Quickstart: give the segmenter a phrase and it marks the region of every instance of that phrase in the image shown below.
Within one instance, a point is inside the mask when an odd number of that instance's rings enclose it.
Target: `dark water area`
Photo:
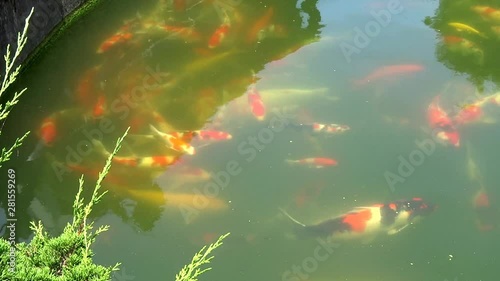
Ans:
[[[79,176],[84,173],[87,199],[109,151],[129,126],[130,130],[102,187],[109,192],[91,214],[96,226],[108,224],[111,230],[100,235],[94,245],[96,263],[107,265],[121,262],[122,273],[116,273],[113,280],[171,280],[202,246],[215,241],[221,234],[232,233],[215,252],[211,268],[200,280],[307,280],[392,281],[497,280],[499,241],[498,141],[499,137],[498,48],[500,41],[500,5],[494,1],[230,1],[185,1],[108,1],[68,30],[39,60],[22,74],[15,86],[28,88],[2,128],[2,145],[8,145],[29,129],[31,135],[0,172],[2,182],[7,182],[7,168],[16,170],[17,242],[30,241],[29,221],[41,220],[51,235],[58,235],[70,219]],[[334,217],[350,228],[353,239],[302,237],[294,232],[297,226],[278,209],[282,208],[301,223],[312,224]],[[434,212],[418,216],[420,210],[394,209],[388,212],[401,220],[403,228],[377,223],[380,204],[390,207],[402,200],[419,203],[421,197],[427,206],[436,205]],[[0,224],[6,221],[7,199],[1,199]]]

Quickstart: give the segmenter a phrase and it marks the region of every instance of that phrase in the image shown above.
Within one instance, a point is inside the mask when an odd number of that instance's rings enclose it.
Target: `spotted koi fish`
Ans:
[[[280,209],[283,213],[287,217],[296,224],[298,236],[305,237],[323,237],[330,241],[347,240],[355,240],[372,238],[380,234],[392,235],[398,233],[412,224],[417,218],[426,216],[435,210],[436,206],[425,202],[420,198],[414,198],[409,200],[404,200],[364,207],[358,207],[349,212],[328,220],[312,225],[306,225],[292,217],[285,211]]]
[[[150,125],[150,128],[155,137],[161,140],[168,148],[190,155],[195,155],[195,148],[189,144],[186,140],[186,133],[179,133],[169,134],[161,132],[152,125]]]
[[[126,157],[118,156],[114,156],[112,161],[120,165],[133,167],[138,168],[144,168],[148,169],[155,168],[164,168],[171,165],[176,164],[179,160],[179,156],[165,155],[160,156],[141,157],[131,156]],[[104,146],[100,141],[94,139],[92,142],[96,149],[102,154],[108,158],[111,154]]]
[[[285,160],[285,162],[291,165],[305,165],[312,168],[323,168],[329,166],[337,166],[338,162],[334,159],[330,158],[304,158],[306,159],[294,160]]]

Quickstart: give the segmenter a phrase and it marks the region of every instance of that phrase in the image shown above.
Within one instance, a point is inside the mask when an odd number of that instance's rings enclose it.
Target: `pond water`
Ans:
[[[240,1],[236,0],[112,1],[107,2],[73,26],[21,75],[15,87],[28,89],[3,126],[2,146],[8,144],[28,130],[33,133],[2,169],[2,181],[7,183],[7,168],[17,170],[17,241],[30,241],[29,221],[41,219],[51,235],[58,235],[72,216],[72,205],[81,173],[85,175],[87,198],[117,138],[131,128],[102,188],[109,191],[92,215],[97,225],[110,224],[110,230],[100,235],[94,245],[95,262],[108,266],[121,261],[122,272],[114,274],[113,280],[171,280],[202,246],[215,241],[221,234],[232,233],[214,253],[212,270],[202,275],[199,280],[321,280],[384,281],[496,280],[500,274],[499,259],[498,158],[500,96],[496,94],[500,77],[498,48],[500,43],[500,4],[496,1],[426,1],[422,0],[360,1]],[[304,224],[311,225],[334,217],[330,225],[321,229],[334,234],[331,238],[304,234],[280,209]],[[6,199],[0,202],[0,223],[5,223]]]

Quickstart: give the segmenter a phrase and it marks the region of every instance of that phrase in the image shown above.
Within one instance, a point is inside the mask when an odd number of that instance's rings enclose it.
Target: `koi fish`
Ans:
[[[172,190],[187,184],[194,184],[207,181],[212,178],[212,174],[205,170],[201,168],[194,167],[183,165],[175,165],[177,166],[170,167],[162,174],[152,181],[162,188]]]
[[[170,207],[179,210],[179,208],[187,208],[202,211],[202,213],[213,211],[220,211],[227,210],[229,206],[226,202],[219,198],[210,196],[206,196],[198,194],[183,193],[165,192],[161,190],[142,190],[132,189],[127,191],[135,198],[145,200],[152,204],[159,205],[165,204],[166,207]]]
[[[113,35],[102,43],[97,50],[97,53],[100,54],[106,52],[113,47],[119,44],[125,43],[125,42],[130,40],[133,36],[130,32],[119,31]]]
[[[294,125],[300,128],[306,127],[311,130],[315,133],[337,134],[343,133],[351,129],[348,125],[330,124],[323,124],[315,122],[308,124],[298,124]]]
[[[489,231],[493,230],[498,219],[498,215],[493,209],[488,195],[485,189],[481,188],[476,194],[473,199],[473,207],[476,213],[476,225],[480,231]]]
[[[426,216],[433,212],[436,206],[425,202],[420,198],[414,198],[409,200],[404,200],[364,207],[358,207],[349,212],[325,221],[312,225],[307,225],[297,220],[281,209],[283,214],[296,224],[296,230],[298,235],[302,237],[323,237],[330,241],[343,240],[350,240],[372,238],[377,235],[381,234],[392,235],[398,233],[412,224],[419,218]]]
[[[268,26],[271,19],[274,13],[274,9],[273,7],[269,7],[262,17],[260,17],[250,29],[248,33],[246,39],[247,44],[254,43],[258,40],[259,33],[267,26]]]
[[[155,168],[164,168],[168,166],[172,165],[176,163],[180,160],[178,156],[167,155],[165,156],[160,156],[142,157],[130,156],[126,157],[120,156],[114,156],[112,160],[113,162],[121,165],[139,168],[144,168],[148,169]],[[99,140],[98,140],[93,139],[92,142],[96,149],[102,154],[108,158],[111,154],[104,146]]]
[[[451,119],[448,115],[439,105],[440,96],[437,96],[429,106],[427,112],[427,117],[429,125],[432,129],[439,129],[436,133],[436,137],[455,146],[456,147],[460,147],[460,136]]]
[[[492,21],[500,22],[500,10],[487,6],[473,6],[471,9],[483,17],[484,19]]]
[[[193,132],[195,137],[200,140],[207,141],[215,141],[228,140],[232,139],[232,135],[226,132],[221,131],[209,130],[199,130]]]
[[[248,101],[252,113],[259,121],[263,121],[265,117],[266,113],[266,109],[259,92],[256,90],[255,86],[252,86],[247,93]]]
[[[418,72],[424,70],[423,66],[419,64],[403,64],[399,65],[391,65],[380,67],[376,69],[365,77],[361,79],[355,81],[354,83],[359,86],[364,85],[373,81],[379,80],[384,78],[391,77],[396,75],[412,73]]]
[[[460,37],[454,36],[443,36],[443,42],[448,48],[452,52],[459,54],[463,56],[473,56],[477,58],[477,63],[482,65],[484,61],[484,53],[476,44],[469,40]]]
[[[106,107],[106,100],[104,96],[105,95],[100,95],[93,109],[92,117],[95,119],[99,119],[100,118],[104,115]]]
[[[305,165],[312,168],[323,168],[329,166],[337,166],[338,162],[334,159],[328,158],[304,158],[306,159],[294,160],[288,160],[290,159],[285,160],[285,162],[291,165],[297,165],[295,164]]]
[[[454,119],[454,123],[458,125],[462,125],[478,121],[483,115],[483,112],[480,106],[476,104],[470,104],[462,107],[462,108],[457,114]]]
[[[230,25],[229,18],[226,14],[224,21],[214,32],[211,36],[208,42],[208,48],[212,49],[219,46],[225,38],[230,29]]]
[[[447,24],[452,27],[453,27],[459,31],[467,31],[478,35],[482,37],[486,37],[483,34],[476,29],[468,25],[462,23],[456,22],[451,22]]]
[[[152,125],[150,125],[150,128],[156,138],[160,139],[168,148],[181,152],[186,153],[189,155],[194,155],[195,151],[194,147],[190,145],[190,144],[183,140],[170,134],[163,133],[158,130]]]

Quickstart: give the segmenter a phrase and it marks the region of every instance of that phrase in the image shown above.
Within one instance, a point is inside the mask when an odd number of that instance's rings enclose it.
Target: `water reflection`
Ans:
[[[30,177],[20,178],[28,188],[22,195],[22,204],[30,204],[36,213],[35,217],[47,221],[49,230],[57,230],[71,215],[71,201],[74,196],[78,175],[85,174],[87,188],[93,185],[116,138],[130,125],[130,132],[104,183],[110,193],[96,209],[93,216],[98,217],[110,211],[144,231],[151,230],[164,209],[192,208],[197,195],[187,187],[207,181],[212,176],[206,168],[190,165],[198,149],[209,150],[212,143],[231,139],[230,133],[216,128],[215,114],[221,106],[245,94],[249,85],[254,84],[260,79],[258,74],[268,63],[280,60],[304,46],[318,40],[321,19],[315,1],[300,1],[300,6],[294,1],[268,1],[256,3],[245,1],[160,1],[144,3],[134,16],[118,15],[123,24],[113,31],[99,34],[100,42],[84,43],[97,46],[89,57],[76,57],[78,70],[62,76],[61,82],[50,89],[53,96],[62,93],[59,102],[40,103],[41,112],[33,110],[33,105],[26,104],[24,111],[31,112],[23,120],[30,118],[43,121],[24,127],[36,132],[23,148],[21,156],[10,164],[20,169],[37,171]],[[211,198],[202,213],[219,212],[227,209],[227,199]],[[34,216],[24,212],[30,207],[20,209],[19,215],[27,218],[19,226],[18,239],[28,239],[27,221]],[[39,80],[54,80],[54,76],[47,72]],[[4,133],[14,135],[18,132],[8,125]],[[35,81],[29,85],[30,90],[39,88]],[[68,37],[58,44],[71,44]],[[21,118],[14,113],[10,120]],[[47,54],[56,59],[58,54]],[[22,162],[23,155],[30,161]],[[255,99],[250,104],[259,104]]]

